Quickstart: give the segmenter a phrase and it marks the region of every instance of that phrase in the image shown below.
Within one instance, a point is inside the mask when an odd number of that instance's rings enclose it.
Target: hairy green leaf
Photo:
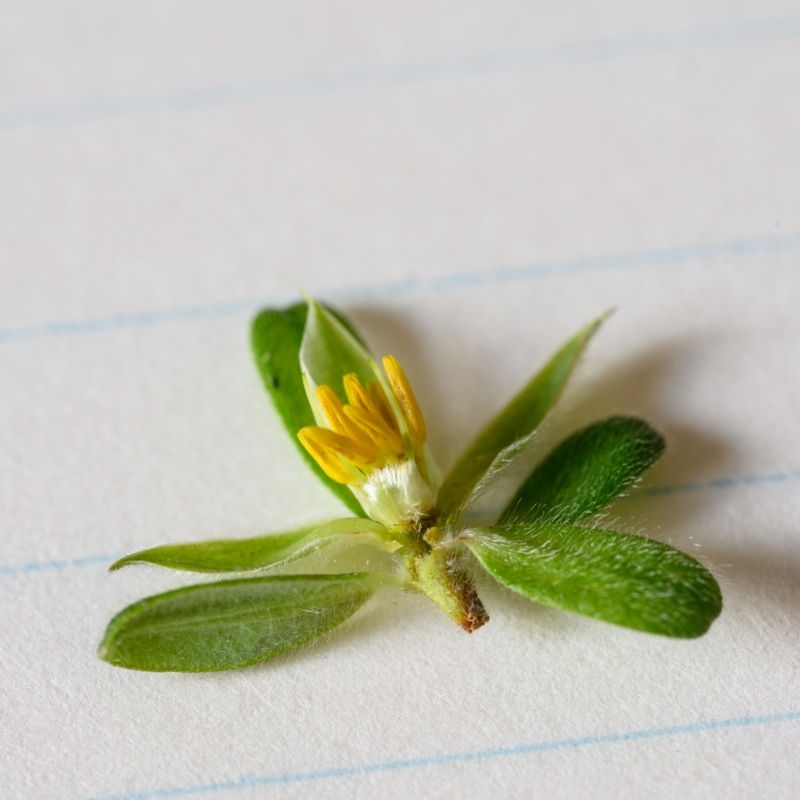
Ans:
[[[355,373],[364,385],[375,379],[375,374],[370,363],[371,356],[365,346],[335,315],[313,300],[309,300],[308,314],[300,350],[300,363],[302,371],[306,373],[313,387],[326,384],[337,394],[343,403],[347,402],[343,384],[343,376],[349,373]]]
[[[207,573],[242,572],[266,568],[308,556],[337,540],[347,539],[352,544],[367,544],[391,550],[393,546],[384,538],[386,531],[380,524],[364,519],[348,518],[286,532],[244,539],[214,540],[158,546],[123,557],[110,566],[111,571],[133,564],[151,564],[178,570]]]
[[[546,523],[481,528],[466,540],[480,562],[500,583],[532,600],[631,628],[673,637],[690,638],[702,635],[721,611],[722,600],[718,584],[709,571],[693,558],[669,546],[644,537],[612,531]]]
[[[267,659],[317,638],[344,621],[362,606],[380,585],[378,577],[365,572],[348,574],[265,577],[225,581],[182,588],[142,600],[126,608],[111,621],[99,649],[100,657],[114,665],[137,670],[191,672],[223,670],[247,666]]]
[[[308,310],[305,302],[283,309],[269,309],[261,312],[252,323],[251,344],[255,360],[265,386],[286,428],[305,461],[321,481],[357,516],[364,518],[365,514],[360,504],[348,487],[329,478],[297,439],[297,432],[302,428],[316,423],[303,386],[299,356]],[[340,323],[352,331],[348,323],[340,317]]]
[[[575,524],[599,512],[623,492],[660,457],[665,445],[663,437],[642,420],[629,417],[611,417],[592,424],[569,437],[551,452],[522,485],[501,516],[500,525],[516,521],[550,521],[565,524]]]
[[[559,398],[568,380],[587,345],[605,317],[601,317],[584,327],[559,350],[539,373],[532,378],[529,382],[467,448],[445,479],[439,491],[439,504],[445,516],[451,515],[459,509],[501,452],[536,429]]]

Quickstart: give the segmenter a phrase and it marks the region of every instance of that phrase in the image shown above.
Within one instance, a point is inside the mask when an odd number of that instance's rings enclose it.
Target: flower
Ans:
[[[297,434],[302,445],[329,478],[350,488],[369,517],[385,527],[385,537],[400,545],[399,551],[412,584],[432,599],[467,631],[471,632],[487,622],[488,616],[464,566],[462,553],[444,548],[439,528],[437,501],[439,471],[427,450],[427,425],[409,380],[395,356],[388,355],[382,359],[383,373],[371,359],[367,359],[374,378],[363,383],[355,372],[346,373],[340,380],[347,402],[343,403],[330,384],[313,387],[304,373],[304,385],[317,425],[305,426]]]
[[[316,424],[302,427],[296,436],[326,476],[337,486],[346,486],[354,494],[367,516],[379,524],[388,547],[401,560],[409,587],[425,594],[470,633],[489,620],[477,593],[465,564],[465,548],[452,546],[457,528],[455,515],[443,521],[437,501],[441,481],[439,469],[428,451],[426,423],[410,381],[394,355],[382,358],[382,369],[348,327],[324,307],[308,299],[308,315],[299,354],[302,381]]]
[[[320,384],[309,396],[316,418],[325,424],[305,427],[298,432],[299,440],[331,480],[350,487],[369,516],[389,528],[417,528],[425,520],[435,518],[437,487],[431,480],[426,448],[427,430],[424,418],[408,378],[396,358],[388,356],[382,359],[386,377],[379,373],[365,387],[354,372],[343,375],[343,387],[348,403],[343,404],[330,386]]]

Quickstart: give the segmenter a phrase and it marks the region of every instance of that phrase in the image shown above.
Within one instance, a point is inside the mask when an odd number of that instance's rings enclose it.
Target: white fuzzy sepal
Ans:
[[[373,519],[390,528],[397,525],[415,524],[434,510],[436,500],[435,491],[421,475],[414,460],[406,460],[399,463],[385,466],[371,473],[368,479],[361,487],[364,498],[362,503],[367,514]]]

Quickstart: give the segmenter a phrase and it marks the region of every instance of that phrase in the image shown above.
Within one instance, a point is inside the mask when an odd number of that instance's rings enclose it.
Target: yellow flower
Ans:
[[[304,427],[298,434],[301,443],[330,478],[351,488],[369,516],[388,527],[417,526],[423,519],[433,516],[436,510],[436,487],[430,476],[435,472],[426,451],[427,430],[424,418],[410,383],[397,359],[390,355],[383,359],[385,376],[376,369],[376,379],[363,384],[355,373],[344,374],[343,383],[347,403],[343,403],[329,385],[319,385],[312,392],[307,384],[309,399],[321,425]]]

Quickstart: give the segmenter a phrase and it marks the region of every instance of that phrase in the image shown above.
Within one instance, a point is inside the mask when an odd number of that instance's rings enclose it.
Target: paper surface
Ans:
[[[800,791],[800,492],[800,10],[790,2],[566,3],[142,3],[124,6],[76,2],[5,5],[0,14],[0,779],[4,798],[442,798],[796,797]],[[613,506],[620,524],[692,552],[715,570],[724,591],[724,611],[705,638],[667,641],[544,608],[485,583],[481,591],[492,621],[469,637],[426,601],[388,590],[328,640],[255,669],[205,675],[144,674],[112,668],[95,656],[107,620],[129,602],[188,581],[153,568],[106,573],[112,558],[156,543],[256,535],[338,515],[343,510],[306,469],[260,386],[248,349],[248,324],[257,308],[292,301],[300,288],[336,304],[357,323],[376,352],[396,354],[409,373],[427,418],[432,449],[443,468],[560,343],[588,319],[615,307],[550,433],[554,437],[614,411],[641,415],[667,434],[668,453],[633,496]]]

